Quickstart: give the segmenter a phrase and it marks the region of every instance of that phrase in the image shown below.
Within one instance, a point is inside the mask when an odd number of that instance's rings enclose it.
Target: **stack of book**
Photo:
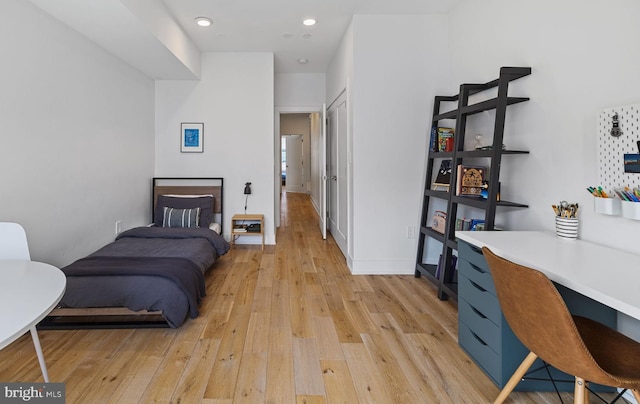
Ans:
[[[464,231],[480,231],[484,230],[485,220],[481,219],[477,219],[457,218],[456,221],[455,230]]]

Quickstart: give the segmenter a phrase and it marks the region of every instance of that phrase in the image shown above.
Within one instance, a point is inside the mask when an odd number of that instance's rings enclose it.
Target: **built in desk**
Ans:
[[[496,254],[513,262],[541,271],[555,283],[572,313],[592,318],[615,329],[618,311],[640,320],[640,297],[638,282],[640,278],[640,256],[582,240],[568,240],[557,238],[553,232],[537,231],[457,231],[458,251],[459,344],[492,379],[499,387],[503,386],[528,352],[512,333],[500,309],[490,273],[480,249],[486,246]],[[548,390],[553,387],[547,382],[520,383],[517,390]],[[574,384],[566,385],[566,390],[572,391]]]
[[[554,233],[542,231],[504,231],[476,232],[456,232],[457,238],[479,248],[486,246],[496,254],[513,262],[539,270],[553,281],[636,319],[640,320],[640,255],[629,253],[582,240],[564,240],[556,237]]]

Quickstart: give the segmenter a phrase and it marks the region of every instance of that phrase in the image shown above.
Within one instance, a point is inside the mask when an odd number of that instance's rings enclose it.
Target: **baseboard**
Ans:
[[[351,272],[354,275],[415,275],[415,261],[361,261],[353,260],[350,266]]]
[[[320,216],[320,209],[316,201],[313,197],[313,195],[312,194],[310,198],[312,206],[314,209],[317,215]]]

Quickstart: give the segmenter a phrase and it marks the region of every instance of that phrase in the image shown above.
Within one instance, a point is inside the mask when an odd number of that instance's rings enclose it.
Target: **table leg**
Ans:
[[[49,378],[44,357],[39,339],[36,328],[34,325],[30,330],[32,338],[36,351],[36,352],[45,383],[49,383]]]

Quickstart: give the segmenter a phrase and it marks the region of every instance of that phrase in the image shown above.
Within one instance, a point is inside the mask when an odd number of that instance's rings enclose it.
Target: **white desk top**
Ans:
[[[557,238],[553,232],[533,231],[457,231],[456,236],[460,239],[480,248],[486,246],[496,254],[513,262],[536,269],[544,273],[553,281],[593,299],[630,316],[640,320],[640,256],[581,240],[565,240]]]
[[[5,347],[28,331],[33,326],[42,320],[57,304],[63,296],[66,286],[66,278],[63,272],[57,268],[48,264],[38,262],[22,260],[0,260],[0,349]]]

